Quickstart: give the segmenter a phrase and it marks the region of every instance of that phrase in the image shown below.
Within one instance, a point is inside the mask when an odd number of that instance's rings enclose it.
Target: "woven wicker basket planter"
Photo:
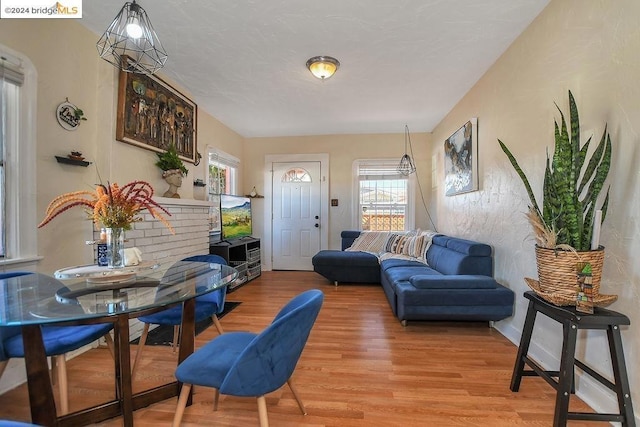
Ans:
[[[575,294],[577,291],[577,264],[580,262],[590,262],[592,269],[592,283],[594,296],[599,294],[602,271],[604,260],[604,247],[600,246],[598,250],[573,252],[569,251],[542,248],[537,246],[535,249],[540,288],[543,292],[550,293],[558,292],[565,293],[569,292]]]

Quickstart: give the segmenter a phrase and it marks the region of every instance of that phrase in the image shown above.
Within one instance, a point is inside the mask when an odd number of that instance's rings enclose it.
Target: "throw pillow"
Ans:
[[[368,231],[364,231],[354,240],[353,244],[345,251],[360,251],[373,253],[377,255],[378,253],[383,252],[389,236],[389,232]]]
[[[424,232],[419,235],[415,236],[392,234],[389,237],[385,246],[385,251],[395,254],[399,254],[415,258],[419,261],[426,264],[426,253],[432,242],[432,238],[435,233],[431,232]]]

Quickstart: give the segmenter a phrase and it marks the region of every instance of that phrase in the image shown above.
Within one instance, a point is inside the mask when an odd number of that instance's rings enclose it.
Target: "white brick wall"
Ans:
[[[212,203],[198,200],[177,199],[157,197],[155,201],[168,210],[171,215],[168,219],[176,233],[172,235],[166,226],[145,211],[142,216],[144,221],[134,223],[132,229],[125,232],[125,248],[137,247],[142,253],[143,260],[163,261],[168,260],[178,260],[192,255],[209,254],[209,209]],[[96,232],[95,239],[99,238],[99,232]]]
[[[134,223],[131,230],[125,231],[125,248],[137,247],[141,251],[143,260],[148,261],[176,261],[194,255],[209,254],[209,216],[210,202],[195,200],[154,197],[155,201],[169,211],[171,215],[167,218],[174,229],[176,234],[171,233],[163,223],[154,218],[146,210],[142,215],[143,221]],[[144,324],[133,318],[130,322],[130,339],[140,337]],[[94,238],[99,240],[99,231],[96,231]]]

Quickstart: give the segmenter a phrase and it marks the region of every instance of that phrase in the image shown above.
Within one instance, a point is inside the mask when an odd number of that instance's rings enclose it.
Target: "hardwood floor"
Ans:
[[[517,348],[497,331],[489,328],[486,323],[410,322],[406,328],[393,316],[380,287],[375,285],[343,285],[336,287],[313,272],[265,272],[261,277],[227,296],[229,301],[242,301],[241,305],[220,320],[226,332],[240,330],[260,331],[271,321],[276,313],[292,297],[305,289],[318,288],[325,292],[325,301],[293,378],[309,415],[301,415],[290,389],[285,386],[267,396],[267,405],[271,426],[299,427],[458,426],[551,426],[555,401],[554,390],[539,378],[525,376],[519,393],[508,390]],[[113,395],[113,363],[107,350],[99,347],[71,360],[68,365],[71,410],[74,411]],[[194,405],[186,408],[182,426],[259,426],[256,399],[221,396],[218,412],[212,412],[213,390],[195,387]],[[134,386],[141,389],[171,378],[177,357],[168,347],[147,347]],[[26,387],[22,386],[0,396],[0,418],[29,421]],[[135,412],[135,426],[171,425],[177,399],[171,399]],[[214,326],[196,337],[196,348],[218,335]],[[572,397],[571,410],[590,410],[580,399]],[[610,424],[571,421],[568,425],[596,427]],[[121,426],[121,420],[115,419],[99,424],[103,426]]]

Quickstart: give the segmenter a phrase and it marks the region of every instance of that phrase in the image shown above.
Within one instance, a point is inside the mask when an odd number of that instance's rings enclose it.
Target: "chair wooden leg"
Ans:
[[[213,406],[213,410],[216,411],[217,411],[218,407],[219,397],[220,394],[219,389],[215,389],[214,399]]]
[[[107,333],[104,337],[106,344],[110,352],[112,357],[115,361],[115,356],[114,343],[110,333]]]
[[[64,354],[51,358],[56,361],[55,362],[58,379],[59,386],[60,404],[61,408],[60,409],[61,415],[66,415],[69,411],[68,383],[67,378],[66,359]]]
[[[0,361],[0,378],[1,378],[4,371],[5,370],[8,363],[8,360],[3,360],[5,361]]]
[[[174,326],[173,341],[173,352],[175,353],[177,349],[178,345],[178,339],[180,332],[180,325],[176,325]]]
[[[258,409],[260,425],[260,427],[268,427],[269,425],[266,403],[266,399],[264,395],[257,397]]]
[[[56,357],[52,357],[50,358],[51,364],[51,368],[50,373],[51,381],[52,385],[56,385],[58,382],[58,373],[57,366]]]
[[[191,384],[183,384],[181,392],[179,398],[177,406],[172,425],[172,427],[177,427],[180,425],[183,415],[190,393],[192,386]]]
[[[219,334],[222,335],[224,332],[221,324],[216,314],[213,314],[212,317],[213,322]]]
[[[288,381],[287,379],[287,383],[292,392],[294,396],[303,415],[307,415],[307,413],[303,403],[293,384],[291,379],[290,377]]]
[[[136,370],[144,347],[146,343],[147,336],[149,331],[149,324],[144,323],[144,328],[137,347],[136,356],[133,363],[132,372],[132,378],[135,378]]]

